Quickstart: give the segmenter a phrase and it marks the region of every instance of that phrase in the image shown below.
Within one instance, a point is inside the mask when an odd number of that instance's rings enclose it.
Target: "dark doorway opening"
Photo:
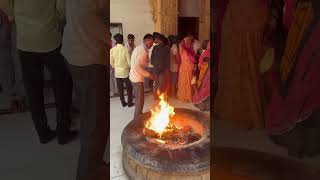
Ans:
[[[178,34],[180,38],[184,38],[188,33],[193,33],[197,38],[199,35],[199,18],[197,17],[179,17],[178,20]]]

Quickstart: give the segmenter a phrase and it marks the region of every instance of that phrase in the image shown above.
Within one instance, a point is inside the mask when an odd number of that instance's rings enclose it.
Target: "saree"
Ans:
[[[194,94],[192,100],[193,104],[198,104],[203,103],[209,96],[210,98],[210,41],[208,44],[207,50],[206,50],[203,52],[202,53],[199,60],[199,64],[200,72],[199,77],[194,87]]]
[[[262,128],[264,124],[263,120],[264,116],[262,80],[260,76],[259,69],[260,59],[264,56],[263,37],[264,32],[267,25],[267,21],[269,13],[267,4],[260,0],[246,0],[242,1],[234,0],[229,0],[229,4],[226,10],[223,21],[222,30],[221,49],[218,68],[218,88],[214,103],[214,110],[218,117],[226,121],[239,128],[244,129]],[[250,23],[248,23],[248,19],[250,19]]]
[[[307,31],[305,31],[300,50],[297,55],[296,63],[292,71],[294,72],[290,76],[291,80],[285,94],[279,94],[279,86],[281,86],[281,77],[277,68],[275,68],[272,77],[273,87],[271,103],[266,107],[266,127],[269,134],[282,134],[294,129],[297,125],[310,117],[314,111],[320,110],[320,85],[319,81],[320,73],[319,69],[320,67],[320,49],[319,45],[320,37],[320,24],[319,20],[320,15],[318,13],[313,19],[310,26]],[[319,11],[319,9],[313,12]]]
[[[192,47],[187,45],[187,39],[185,39],[180,43],[179,47],[181,63],[179,67],[179,71],[178,88],[177,96],[179,100],[186,102],[191,102],[192,100],[192,95],[191,82],[193,75],[192,76],[195,60],[195,54]]]
[[[310,24],[313,17],[314,9],[313,11],[312,3],[310,2],[303,2],[298,4],[296,12],[295,17],[289,31],[286,43],[286,47],[282,58],[280,67],[281,79],[283,84],[286,85],[289,76],[295,64],[297,54],[303,37]]]
[[[214,34],[214,41],[213,48],[215,51],[213,54],[213,61],[214,59],[213,66],[213,76],[216,80],[217,78],[218,70],[217,66],[218,68],[219,57],[221,49],[221,39],[222,29],[223,19],[227,5],[228,4],[227,0],[218,0],[217,3],[217,13],[216,22],[216,26]]]
[[[217,13],[216,17],[216,21],[215,26],[216,24],[215,30],[213,34],[214,38],[214,40],[212,40],[213,44],[214,53],[213,54],[212,69],[212,77],[211,79],[213,86],[212,86],[214,90],[213,99],[215,98],[218,86],[218,65],[220,60],[219,58],[221,50],[221,39],[222,29],[223,19],[228,2],[227,0],[217,0],[217,7],[216,9]],[[212,103],[214,102],[213,100]]]
[[[287,31],[288,29],[289,31],[292,22],[294,18],[295,10],[295,5],[297,0],[285,0],[284,14],[283,17],[283,24]]]

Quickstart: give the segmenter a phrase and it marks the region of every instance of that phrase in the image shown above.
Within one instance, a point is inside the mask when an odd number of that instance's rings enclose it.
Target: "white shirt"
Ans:
[[[131,68],[129,78],[133,83],[144,82],[144,78],[150,76],[150,73],[145,70],[145,69],[149,62],[148,51],[144,45],[139,45],[141,46],[136,47],[133,52],[131,56]]]

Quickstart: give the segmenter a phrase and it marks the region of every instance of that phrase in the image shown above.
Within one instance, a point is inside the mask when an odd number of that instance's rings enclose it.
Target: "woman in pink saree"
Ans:
[[[192,100],[194,105],[198,107],[202,111],[206,111],[210,110],[210,41],[207,46],[207,49],[203,52],[202,53],[200,57],[198,66],[200,70],[199,78],[194,86],[194,94]]]
[[[183,40],[182,41],[179,45],[180,56],[181,62],[179,69],[179,70],[178,90],[177,95],[178,99],[185,102],[191,102],[192,100],[192,96],[191,81],[193,76],[193,72],[195,60],[195,53],[192,46],[193,39],[192,38],[188,36]]]
[[[272,76],[273,88],[271,101],[266,110],[266,128],[272,140],[276,143],[287,148],[289,155],[299,157],[310,156],[314,156],[320,153],[320,84],[320,60],[320,48],[319,44],[320,40],[320,1],[316,0],[311,0],[314,14],[311,22],[304,34],[297,53],[297,58],[293,69],[284,87],[284,85],[280,78],[278,66],[273,66],[273,78]]]
[[[294,18],[295,9],[296,5],[296,1],[298,0],[285,0],[284,12],[283,17],[283,23],[286,30],[288,31]]]

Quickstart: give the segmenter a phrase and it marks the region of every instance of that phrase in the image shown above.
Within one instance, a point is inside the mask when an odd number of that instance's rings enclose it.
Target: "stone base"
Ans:
[[[210,180],[210,171],[209,169],[198,173],[194,173],[190,174],[186,173],[164,172],[155,171],[140,164],[136,161],[127,153],[123,152],[123,158],[122,156],[123,166],[125,171],[130,180]]]

